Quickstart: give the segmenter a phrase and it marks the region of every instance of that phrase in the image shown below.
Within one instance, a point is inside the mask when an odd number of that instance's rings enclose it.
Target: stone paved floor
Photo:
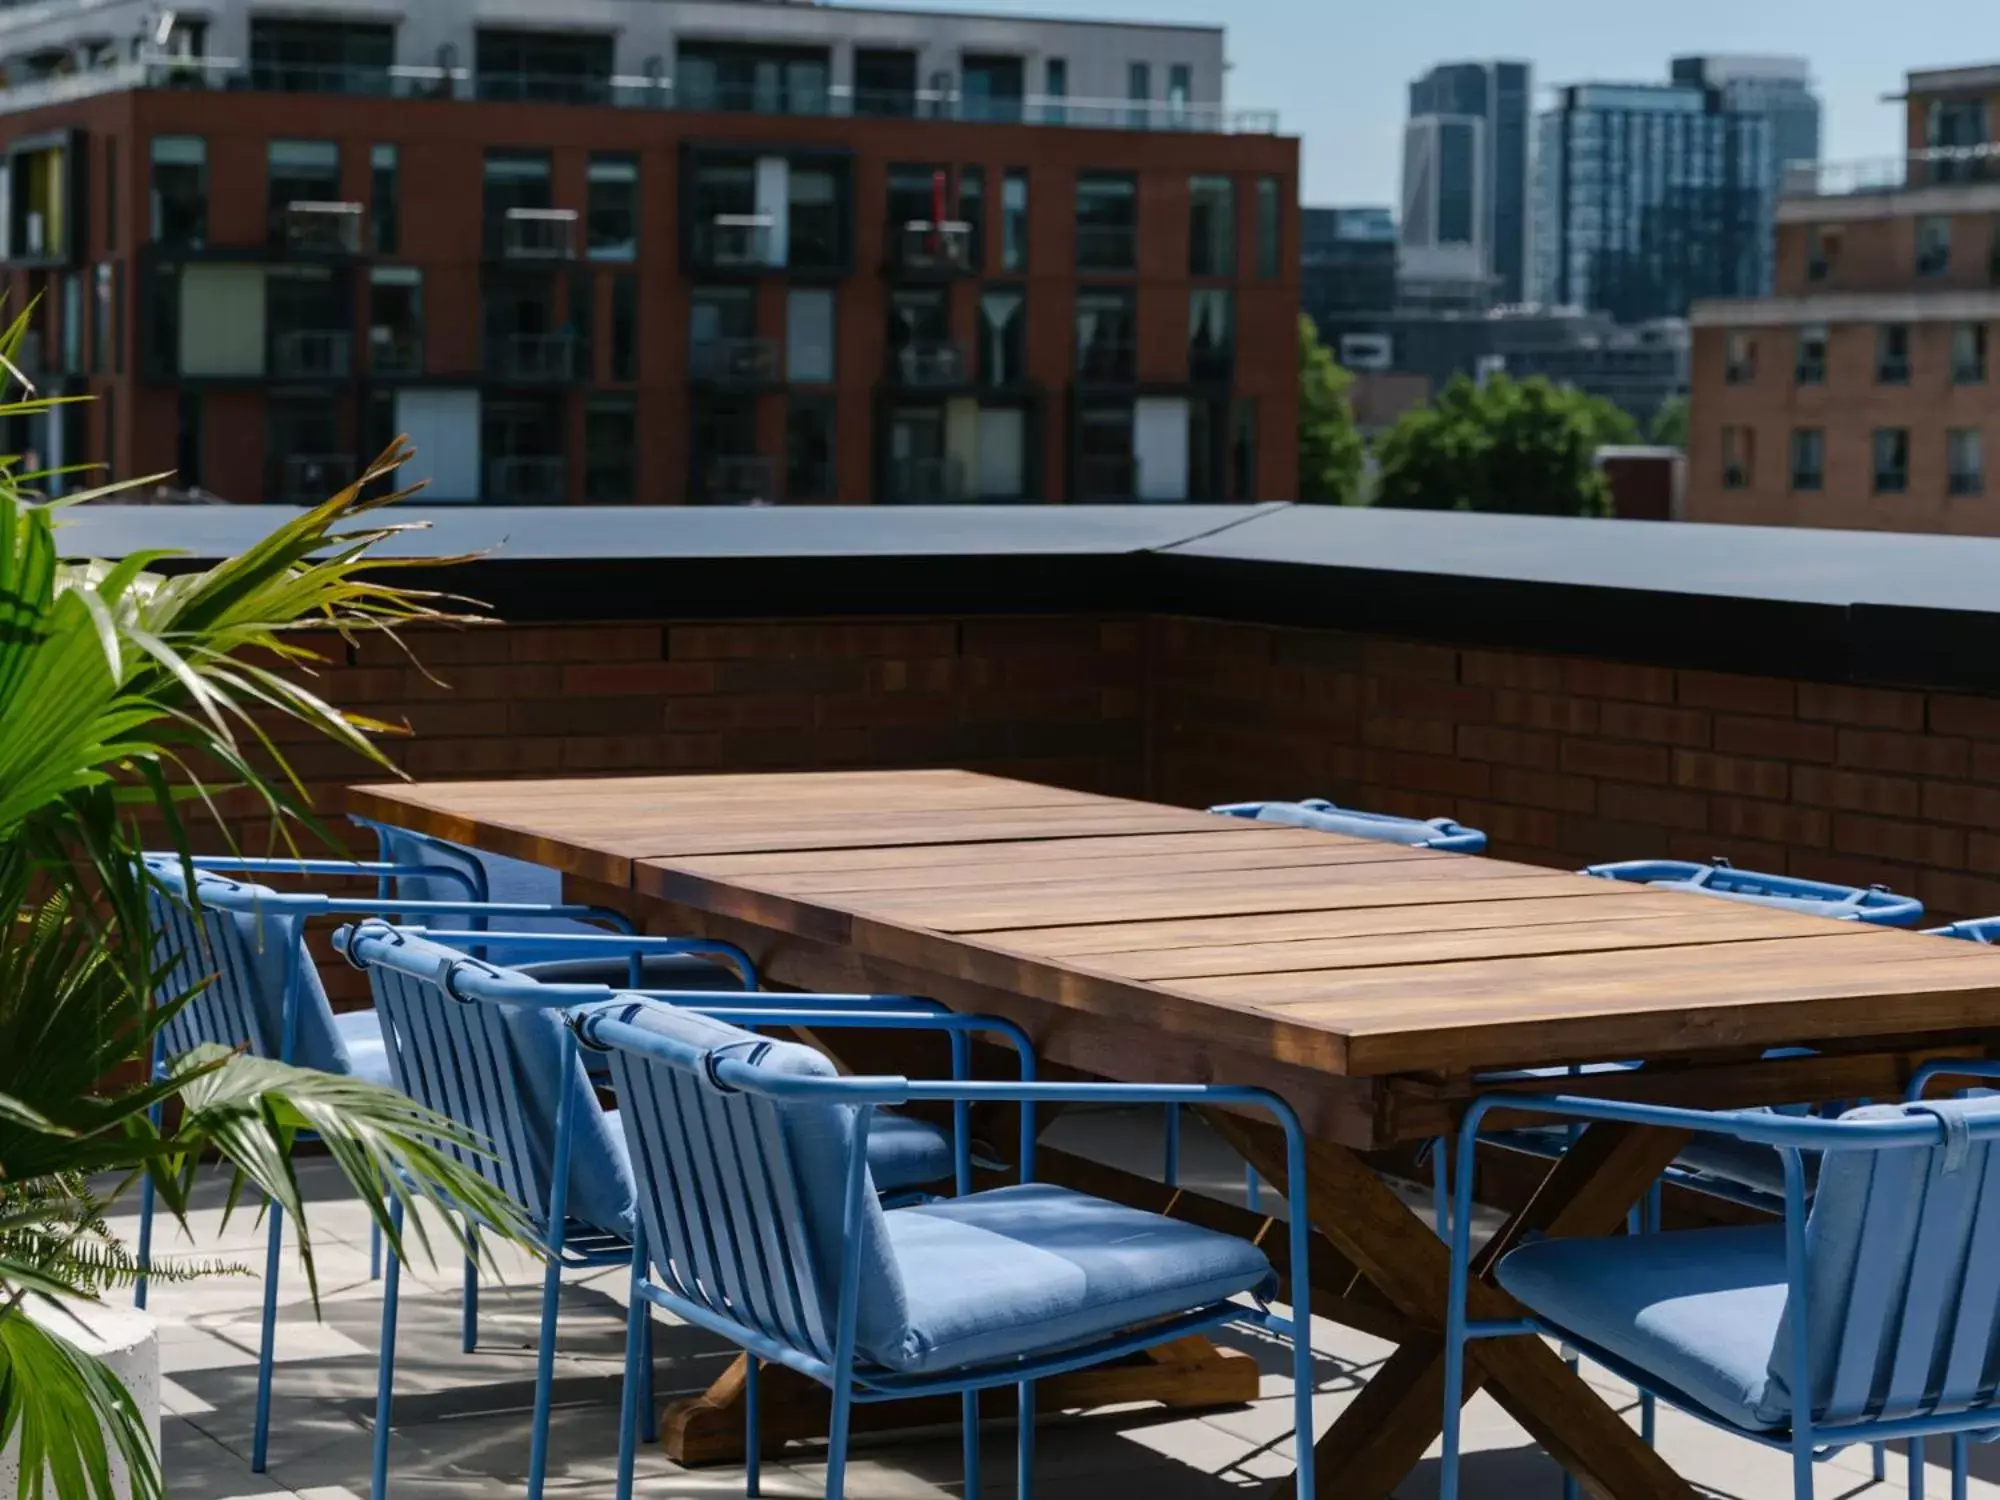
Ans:
[[[269,1473],[248,1470],[260,1283],[251,1276],[156,1288],[169,1412],[162,1439],[173,1492],[202,1500],[352,1500],[367,1495],[379,1331],[380,1288],[368,1280],[367,1218],[317,1162],[309,1164],[323,1316],[316,1321],[295,1257],[284,1268]],[[459,1350],[459,1266],[415,1269],[404,1280],[391,1488],[410,1500],[513,1496],[522,1494],[540,1281],[526,1259],[509,1255],[483,1297],[482,1344],[473,1356]],[[1284,1349],[1235,1333],[1226,1340],[1257,1355],[1264,1367],[1261,1400],[1251,1408],[1186,1417],[1135,1408],[1043,1422],[1034,1494],[1053,1500],[1212,1500],[1255,1493],[1290,1468],[1290,1386]],[[565,1283],[549,1488],[550,1500],[608,1500],[613,1492],[624,1272],[607,1271]],[[1663,1410],[1659,1441],[1669,1460],[1707,1493],[1736,1500],[1777,1500],[1790,1494],[1787,1458]],[[847,1492],[855,1500],[925,1500],[962,1494],[958,1434],[953,1430],[858,1443]],[[1468,1408],[1467,1500],[1556,1500],[1561,1474],[1488,1399]],[[1385,1344],[1320,1321],[1314,1328],[1321,1427],[1331,1422],[1389,1350]],[[1158,1160],[1150,1123],[1121,1115],[1066,1117],[1050,1135],[1066,1147],[1134,1167]],[[661,1392],[702,1389],[730,1357],[720,1341],[682,1325],[658,1329]],[[679,1470],[654,1449],[640,1452],[639,1493],[685,1500],[741,1495],[741,1469]],[[196,1214],[196,1247],[169,1235],[161,1253],[197,1248],[261,1266],[263,1230],[245,1213],[221,1229],[219,1208]],[[1892,1454],[1888,1482],[1872,1482],[1866,1453],[1852,1450],[1821,1466],[1817,1498],[1904,1495],[1904,1459]],[[823,1452],[801,1445],[766,1467],[765,1492],[776,1497],[822,1494]],[[1240,1170],[1222,1149],[1190,1129],[1187,1181],[1220,1194],[1240,1194]],[[1012,1431],[988,1424],[984,1481],[988,1495],[1012,1494]],[[1975,1450],[1975,1500],[2000,1500],[2000,1452]],[[1436,1492],[1435,1452],[1399,1489],[1400,1500],[1423,1500]],[[1588,1369],[1613,1402],[1631,1409],[1631,1392]],[[1947,1472],[1931,1468],[1929,1489],[1948,1494]]]

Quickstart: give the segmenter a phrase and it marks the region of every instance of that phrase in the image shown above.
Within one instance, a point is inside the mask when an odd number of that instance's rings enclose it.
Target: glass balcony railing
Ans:
[[[486,349],[486,372],[494,378],[527,384],[565,383],[575,378],[576,360],[576,340],[567,332],[515,333],[489,338]]]
[[[968,274],[973,270],[974,250],[973,225],[963,221],[912,220],[903,224],[892,240],[894,266],[904,271],[941,274]]]
[[[306,329],[277,333],[271,338],[270,373],[277,379],[344,379],[351,371],[351,336],[346,331],[327,329]]]
[[[566,497],[568,468],[566,459],[560,456],[503,456],[490,460],[486,466],[486,502],[499,505],[550,505],[563,503]]]
[[[891,503],[908,504],[932,504],[957,503],[967,499],[963,460],[947,457],[903,457],[891,459],[888,466],[887,500]]]
[[[1981,144],[1933,148],[1898,156],[1839,161],[1793,161],[1785,167],[1781,191],[1785,198],[1812,198],[1894,193],[1931,187],[2000,182],[2000,141]]]
[[[950,388],[964,384],[968,378],[968,364],[963,346],[951,340],[915,339],[889,351],[889,375],[893,382],[907,389]]]
[[[710,458],[700,470],[700,504],[758,506],[775,504],[780,500],[776,462],[769,457],[750,455],[727,455]]]
[[[710,385],[733,389],[756,388],[777,383],[780,378],[780,349],[777,341],[769,338],[737,337],[712,339],[695,344],[691,351],[690,367],[693,378]]]
[[[1135,458],[1119,455],[1087,454],[1078,458],[1075,500],[1081,503],[1096,502],[1125,502],[1134,499],[1137,489],[1137,466]]]
[[[712,110],[795,116],[863,116],[1065,127],[1274,135],[1280,126],[1276,110],[1233,109],[1223,104],[1037,95],[966,94],[959,86],[898,91],[858,91],[846,85],[789,89],[727,88],[714,84],[677,89],[674,79],[660,75],[497,72],[416,64],[374,66],[278,62],[146,53],[93,68],[30,79],[0,89],[0,114],[142,87],[332,93],[385,97],[507,100],[647,109]]]

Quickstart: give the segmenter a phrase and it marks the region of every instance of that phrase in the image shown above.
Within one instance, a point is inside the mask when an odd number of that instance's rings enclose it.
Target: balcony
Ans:
[[[962,221],[944,221],[912,220],[904,224],[892,240],[892,265],[896,269],[911,273],[953,275],[970,274],[974,269],[973,225]]]
[[[887,474],[887,502],[903,504],[928,504],[959,503],[967,498],[963,462],[957,458],[941,457],[916,458],[906,457],[890,460]]]
[[[1120,455],[1086,455],[1079,457],[1077,465],[1075,502],[1082,503],[1126,502],[1135,499],[1137,489],[1137,463],[1132,457]]]
[[[322,502],[354,482],[357,468],[351,455],[289,455],[279,465],[279,492],[275,499],[282,503],[310,505]]]
[[[351,336],[343,330],[305,329],[277,333],[272,338],[270,352],[270,373],[273,378],[314,380],[344,379],[351,373]]]
[[[563,503],[567,496],[568,461],[562,456],[509,456],[490,460],[486,466],[485,501],[497,505],[551,505]]]
[[[253,60],[244,77],[251,90],[292,93],[320,93],[385,97],[397,92],[396,70],[390,67],[353,64]],[[186,59],[192,63],[202,63],[203,59]]]
[[[278,241],[285,250],[302,255],[349,256],[358,254],[362,246],[363,209],[360,203],[325,201],[293,201],[286,204],[279,216]]]
[[[496,379],[523,384],[558,384],[572,382],[576,373],[576,339],[567,332],[547,333],[512,333],[488,339],[486,350],[485,368],[488,375]]]
[[[1980,184],[2000,184],[2000,141],[1977,145],[1932,148],[1902,155],[1843,161],[1797,161],[1786,164],[1781,185],[1781,198],[1788,201],[1891,195],[1927,189]]]
[[[1076,265],[1078,270],[1087,272],[1128,273],[1136,268],[1136,227],[1125,225],[1101,225],[1079,224],[1076,228]]]
[[[424,371],[424,351],[421,337],[415,334],[395,332],[387,328],[371,329],[369,349],[369,372],[379,378],[395,378],[421,375]]]
[[[501,259],[514,262],[564,262],[575,259],[578,213],[571,209],[547,209],[513,208],[506,211],[497,224],[497,248]]]
[[[964,346],[950,340],[914,340],[903,346],[890,351],[888,372],[891,382],[905,389],[949,389],[965,385],[970,377]]]
[[[702,467],[699,503],[716,505],[761,506],[776,504],[780,498],[776,462],[769,457],[750,455],[733,455],[712,458]]]
[[[754,270],[768,267],[772,260],[774,225],[771,216],[759,214],[722,214],[695,226],[693,250],[697,265],[704,268],[723,270]]]
[[[716,339],[695,345],[691,350],[690,373],[694,381],[724,389],[757,389],[781,383],[781,350],[777,340],[751,337]]]

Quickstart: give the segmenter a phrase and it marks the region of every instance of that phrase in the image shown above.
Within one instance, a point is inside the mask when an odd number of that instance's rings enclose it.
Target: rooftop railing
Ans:
[[[381,67],[274,63],[217,57],[146,54],[96,67],[28,79],[0,89],[0,114],[144,87],[334,93],[411,98],[487,99],[800,116],[912,118],[1069,127],[1275,135],[1279,127],[1277,111],[1235,109],[1213,102],[1078,98],[1061,95],[968,95],[959,87],[888,91],[857,90],[846,85],[791,90],[687,85],[658,75],[479,73],[472,68],[398,64]]]
[[[1833,197],[1893,193],[1937,186],[2000,182],[2000,141],[1976,145],[1932,148],[1897,156],[1841,161],[1794,161],[1785,166],[1781,195],[1787,198]]]

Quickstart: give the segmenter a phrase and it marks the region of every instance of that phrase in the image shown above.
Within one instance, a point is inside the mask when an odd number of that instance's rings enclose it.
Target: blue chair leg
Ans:
[[[1574,1475],[1565,1469],[1562,1478],[1562,1500],[1580,1500],[1581,1493],[1579,1484]],[[1573,1351],[1566,1348],[1563,1351],[1564,1362],[1573,1375],[1580,1373],[1580,1357]]]
[[[1925,1439],[1921,1436],[1909,1438],[1907,1450],[1908,1466],[1907,1492],[1911,1500],[1922,1500],[1925,1483]]]
[[[1951,1490],[1952,1500],[1967,1500],[1969,1459],[1969,1435],[1959,1432],[1951,1437]]]
[[[146,1309],[149,1293],[149,1279],[145,1273],[150,1269],[152,1236],[155,1207],[155,1191],[152,1179],[149,1175],[142,1179],[140,1194],[140,1217],[137,1262],[141,1272],[135,1284],[134,1305],[141,1310]]]
[[[962,1394],[962,1436],[964,1477],[962,1491],[965,1500],[979,1500],[981,1488],[981,1477],[979,1415],[979,1392],[968,1391]]]
[[[829,1429],[828,1465],[826,1487],[826,1500],[844,1500],[844,1492],[852,1409],[852,1378],[839,1378],[833,1388]]]
[[[634,1275],[628,1316],[624,1378],[622,1390],[616,1494],[618,1500],[628,1500],[632,1493],[641,1401],[647,1399],[642,1393],[640,1363],[646,1357],[651,1319],[640,1289],[640,1277]],[[754,1494],[754,1457],[751,1462],[753,1486],[749,1493]]]
[[[655,1393],[656,1333],[653,1321],[648,1313],[645,1324],[646,1334],[641,1379],[642,1418],[641,1429],[642,1438],[648,1445],[658,1441],[658,1410]]]
[[[1450,1234],[1450,1198],[1448,1144],[1447,1137],[1438,1137],[1431,1142],[1434,1227],[1439,1237],[1448,1241]]]
[[[1024,1381],[1017,1386],[1017,1500],[1032,1500],[1033,1472],[1036,1430],[1036,1382]]]
[[[1887,1453],[1886,1444],[1877,1443],[1872,1446],[1872,1477],[1877,1482],[1882,1482],[1886,1480],[1886,1461]]]
[[[753,1500],[761,1494],[761,1455],[760,1358],[753,1353],[745,1353],[745,1495]]]
[[[377,1403],[371,1474],[371,1500],[387,1500],[388,1491],[387,1476],[392,1410],[396,1335],[400,1280],[400,1259],[392,1254],[388,1262],[384,1289]],[[402,1221],[401,1204],[391,1204],[392,1221],[400,1232]]]
[[[476,1351],[478,1340],[479,1308],[479,1270],[476,1251],[468,1251],[464,1261],[462,1289],[462,1350],[469,1354]],[[476,1230],[470,1230],[467,1235],[473,1245],[477,1245]]]
[[[282,1250],[283,1219],[281,1210],[275,1203],[270,1205],[263,1305],[251,1468],[254,1474],[266,1472],[279,1274]]]
[[[545,1272],[536,1369],[536,1382],[531,1421],[531,1446],[526,1500],[541,1500],[545,1481],[552,1401],[553,1370],[561,1279],[560,1250],[548,1255]]]

